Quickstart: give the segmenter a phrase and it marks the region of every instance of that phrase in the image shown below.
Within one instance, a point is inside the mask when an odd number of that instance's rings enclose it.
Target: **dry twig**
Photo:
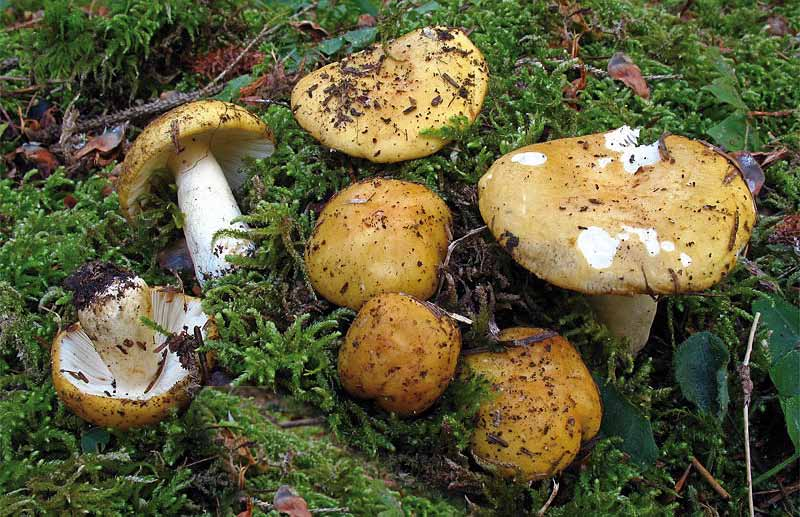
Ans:
[[[713,476],[699,461],[696,457],[692,457],[691,460],[694,467],[709,484],[719,496],[726,500],[730,500],[730,495],[719,483]]]
[[[754,517],[753,489],[751,459],[749,428],[749,410],[753,387],[750,372],[749,364],[753,346],[755,335],[761,314],[757,312],[754,317],[748,340],[744,361],[740,367],[738,372],[741,380],[744,397],[743,411],[744,427],[745,454],[747,474],[749,513],[750,517]]]
[[[559,483],[553,479],[553,489],[549,497],[542,507],[537,513],[537,516],[540,517],[544,516],[547,511],[554,500],[559,490]]]

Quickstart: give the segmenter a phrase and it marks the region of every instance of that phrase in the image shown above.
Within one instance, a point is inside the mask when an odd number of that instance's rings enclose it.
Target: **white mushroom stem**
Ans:
[[[245,239],[230,237],[221,237],[215,240],[214,235],[221,230],[244,230],[248,228],[244,223],[231,221],[242,215],[222,169],[205,142],[184,142],[185,147],[168,161],[168,167],[176,177],[178,204],[184,216],[184,231],[188,248],[194,264],[197,279],[201,286],[209,279],[222,275],[233,267],[226,259],[227,255],[248,255],[253,250],[253,243]]]
[[[636,354],[644,347],[649,338],[650,330],[656,314],[657,302],[649,295],[622,296],[618,295],[596,295],[587,297],[590,304],[596,313],[599,321],[605,325],[613,334],[629,340],[631,353]]]

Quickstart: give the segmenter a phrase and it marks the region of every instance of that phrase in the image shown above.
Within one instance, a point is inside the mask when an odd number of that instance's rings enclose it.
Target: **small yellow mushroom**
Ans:
[[[553,476],[568,466],[575,458],[581,445],[598,434],[602,417],[602,408],[598,389],[579,354],[568,341],[557,335],[541,340],[535,340],[545,331],[541,329],[518,327],[504,330],[500,334],[501,341],[517,341],[516,345],[498,353],[486,352],[467,356],[465,361],[471,371],[481,374],[491,382],[494,396],[481,405],[477,417],[478,421],[471,443],[472,455],[481,466],[501,476],[523,481],[537,480]]]
[[[356,183],[336,194],[324,208],[306,248],[305,261],[312,286],[325,298],[338,305],[357,309],[374,295],[390,292],[404,292],[421,299],[426,299],[433,295],[437,287],[440,267],[450,241],[452,216],[447,206],[441,198],[424,186],[410,182],[388,179],[373,179]]]
[[[374,400],[380,408],[405,416],[418,414],[429,408],[444,392],[454,375],[461,346],[460,331],[452,319],[434,305],[400,293],[389,293],[372,298],[362,307],[347,333],[338,358],[338,373],[344,389],[355,397]]]

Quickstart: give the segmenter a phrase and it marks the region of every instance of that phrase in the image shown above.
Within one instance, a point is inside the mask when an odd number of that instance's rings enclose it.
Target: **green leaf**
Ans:
[[[800,350],[794,350],[786,354],[773,364],[769,372],[772,380],[776,387],[778,392],[781,397],[791,397],[800,395]]]
[[[674,356],[675,377],[685,398],[694,403],[701,411],[714,414],[719,418],[723,417],[726,411],[729,399],[727,384],[727,368],[730,358],[727,348],[720,338],[709,332],[701,332],[691,336],[680,345]]]
[[[729,115],[722,121],[708,129],[707,132],[714,140],[719,145],[731,151],[744,150],[757,150],[761,148],[762,144],[761,138],[757,131],[757,128],[750,123],[745,112],[735,111]]]
[[[771,299],[757,299],[752,306],[753,313],[761,312],[761,324],[770,331],[768,342],[769,350],[774,366],[783,356],[800,347],[800,308],[795,306],[780,298],[776,297]]]
[[[104,428],[92,428],[81,436],[81,447],[84,453],[98,453],[103,451],[110,440],[110,435]]]
[[[319,51],[328,56],[334,54],[343,48],[345,41],[342,37],[337,37],[324,40],[318,44]]]
[[[441,5],[435,1],[431,1],[420,6],[414,9],[415,12],[419,14],[424,14],[435,11],[441,8]]]
[[[0,124],[0,135],[1,137],[6,129],[7,129],[8,125],[7,123],[2,123],[4,124]],[[0,0],[0,5],[2,2],[2,0]]]
[[[249,84],[252,80],[251,75],[243,75],[235,78],[227,82],[227,83],[221,92],[215,96],[215,98],[223,101],[230,102],[238,98],[240,89]]]
[[[379,12],[379,6],[376,2],[369,0],[356,0],[355,2],[359,9],[364,13],[369,14],[373,16],[377,16]]]
[[[800,396],[795,396],[791,397],[780,397],[780,403],[784,413],[788,434],[795,447],[795,451],[800,452]]]
[[[710,92],[721,102],[732,106],[739,111],[749,111],[749,109],[740,96],[734,77],[730,76],[724,76],[716,79],[709,85],[702,88]]]
[[[351,44],[354,50],[359,50],[366,47],[375,40],[377,33],[377,28],[373,27],[366,27],[364,28],[358,29],[348,32],[343,35],[344,39]]]
[[[595,380],[599,388],[602,400],[604,412],[600,431],[601,437],[610,437],[614,436],[622,438],[621,450],[629,454],[635,463],[645,466],[653,464],[660,454],[659,450],[655,442],[650,422],[645,418],[637,408],[623,397],[612,383],[608,383],[595,375]]]

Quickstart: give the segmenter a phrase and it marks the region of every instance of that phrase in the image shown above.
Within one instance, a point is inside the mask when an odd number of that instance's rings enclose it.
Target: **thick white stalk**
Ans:
[[[596,313],[599,321],[605,325],[613,334],[629,339],[631,352],[636,355],[645,345],[649,339],[650,331],[656,313],[657,303],[650,295],[621,296],[613,295],[596,295],[588,297],[588,301]]]
[[[188,249],[194,263],[197,280],[202,286],[208,279],[220,276],[231,269],[231,264],[225,259],[226,255],[247,255],[253,250],[253,243],[245,239],[226,237],[214,238],[215,233],[224,229],[246,230],[247,226],[240,222],[232,223],[241,213],[223,172],[206,143],[185,143],[185,148],[169,160],[168,166],[175,176],[178,192],[178,204],[184,216],[184,231]]]

